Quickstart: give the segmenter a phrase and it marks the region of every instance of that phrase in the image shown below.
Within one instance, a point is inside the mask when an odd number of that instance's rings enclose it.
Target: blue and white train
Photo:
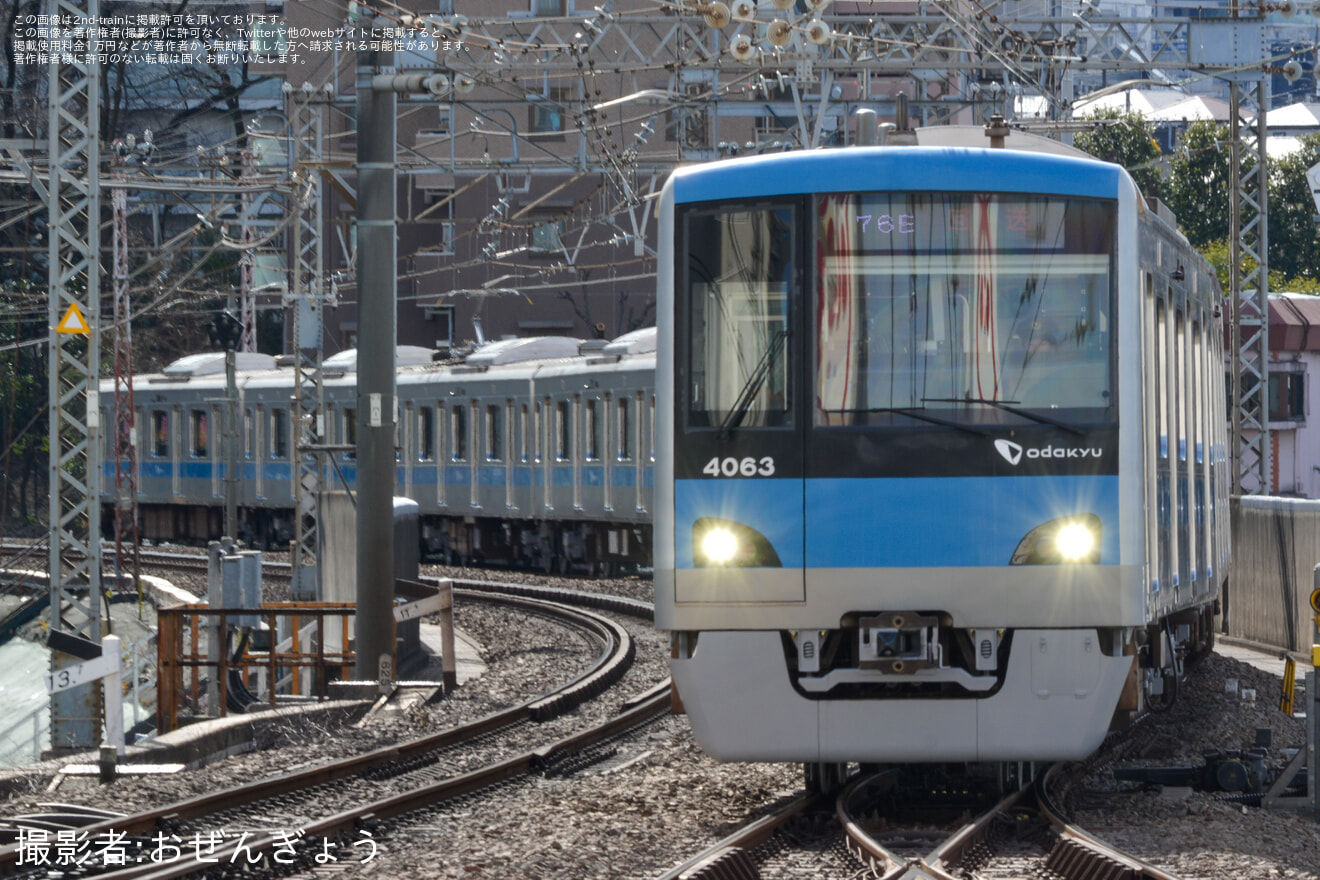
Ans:
[[[922,129],[916,146],[858,147],[737,159],[679,169],[661,194],[655,553],[657,626],[672,633],[672,676],[700,745],[720,760],[803,762],[817,782],[849,762],[1036,762],[1085,757],[1114,725],[1170,700],[1182,659],[1210,648],[1216,600],[1229,563],[1228,474],[1220,292],[1210,267],[1143,198],[1126,171],[1046,140],[1014,133],[1004,149],[991,149],[980,128]]]
[[[650,563],[652,490],[654,479],[654,327],[604,342],[553,337],[494,341],[455,363],[433,363],[430,350],[401,347],[398,354],[397,493],[418,501],[424,550],[455,562],[482,562],[597,572]],[[142,535],[147,539],[203,541],[221,536],[226,469],[222,427],[227,397],[223,353],[184,357],[157,374],[135,376],[134,393],[139,442],[138,500]],[[239,504],[244,539],[267,546],[285,546],[293,536],[293,488],[298,454],[291,417],[293,369],[264,354],[239,354],[237,367]],[[316,419],[315,445],[333,449],[321,455],[320,483],[330,490],[356,486],[355,461],[356,351],[327,357],[322,368],[324,407]],[[107,436],[103,475],[105,527],[113,530],[114,444]],[[112,379],[100,385],[104,424],[111,425]]]

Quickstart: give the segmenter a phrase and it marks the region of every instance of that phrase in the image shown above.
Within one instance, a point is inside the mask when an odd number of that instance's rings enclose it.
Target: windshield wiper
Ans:
[[[960,403],[989,405],[1039,423],[1054,426],[1079,436],[1085,436],[1086,432],[1071,424],[1026,410],[1003,401],[980,398],[923,398],[922,402]],[[1010,403],[1019,403],[1018,400]]]
[[[886,407],[882,408],[864,408],[833,410],[829,410],[830,413],[893,413],[934,424],[958,429],[981,436],[989,436],[989,432],[976,426],[927,414],[923,407]]]
[[[731,409],[720,426],[720,438],[727,440],[734,428],[738,427],[750,410],[755,397],[774,365],[788,335],[788,330],[777,330],[769,345],[753,368]]]

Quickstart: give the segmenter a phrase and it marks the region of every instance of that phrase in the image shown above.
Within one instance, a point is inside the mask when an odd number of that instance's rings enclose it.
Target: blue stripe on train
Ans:
[[[785,567],[832,568],[857,567],[958,567],[1007,565],[1022,538],[1036,526],[1063,516],[1089,512],[1101,517],[1102,529],[1101,564],[1117,564],[1119,557],[1118,477],[1059,476],[1055,477],[1006,477],[807,480],[805,484],[789,480],[682,480],[675,487],[676,564],[681,568],[693,568],[692,525],[701,517],[729,518],[758,530],[771,542]]]

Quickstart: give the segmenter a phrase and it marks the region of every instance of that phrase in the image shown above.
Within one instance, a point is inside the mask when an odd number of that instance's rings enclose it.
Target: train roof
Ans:
[[[395,368],[432,363],[432,349],[416,346],[400,345],[395,347]],[[323,359],[321,368],[324,373],[356,372],[358,368],[358,349],[352,348]]]
[[[1020,132],[1010,133],[1004,149],[991,149],[979,127],[949,126],[918,130],[918,145],[816,149],[722,160],[676,169],[667,185],[676,204],[826,192],[904,191],[923,190],[982,192],[988,189],[1009,192],[1076,195],[1084,197],[1115,198],[1126,172],[1119,166],[1107,163],[1065,145]]]
[[[209,352],[185,356],[174,361],[162,370],[162,375],[169,377],[196,377],[223,374],[226,368],[226,352]],[[274,356],[252,352],[235,352],[235,366],[237,371],[245,372],[275,369],[276,363]]]

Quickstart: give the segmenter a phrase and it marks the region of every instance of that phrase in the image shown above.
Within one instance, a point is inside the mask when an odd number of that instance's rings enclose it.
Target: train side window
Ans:
[[[1176,332],[1175,343],[1176,373],[1174,381],[1176,400],[1175,416],[1176,420],[1177,454],[1178,460],[1185,461],[1187,457],[1187,428],[1188,406],[1187,393],[1188,387],[1186,325],[1184,314],[1180,310],[1175,313],[1175,324]]]
[[[418,430],[417,455],[419,461],[433,461],[435,456],[434,427],[434,409],[430,407],[420,407],[418,411],[417,430]]]
[[[189,414],[190,424],[190,454],[195,457],[205,457],[209,455],[209,414],[203,410],[190,410]]]
[[[486,407],[486,461],[501,461],[503,457],[503,420],[501,416],[501,406],[492,404]]]
[[[656,451],[655,441],[656,437],[655,432],[656,420],[656,399],[653,394],[650,398],[649,411],[649,455],[649,460],[654,463],[656,459],[655,451]]]
[[[1161,458],[1168,458],[1168,383],[1167,320],[1165,303],[1159,300],[1156,305],[1156,371],[1155,382],[1158,387],[1157,394],[1156,420],[1159,443],[1159,454]]]
[[[453,407],[451,411],[451,457],[453,461],[465,461],[467,457],[467,411],[464,405],[460,404]]]
[[[357,421],[355,408],[344,408],[342,412],[342,429],[343,445],[356,447],[357,439]],[[356,449],[347,449],[344,453],[345,459],[350,460],[355,459]]]
[[[1203,424],[1206,418],[1204,407],[1204,388],[1203,329],[1199,322],[1193,325],[1192,340],[1192,358],[1193,384],[1191,414],[1191,440],[1195,459],[1199,464],[1203,459]]]
[[[244,409],[243,416],[244,458],[251,460],[255,453],[256,446],[255,441],[255,421],[252,409],[250,407]]]
[[[151,414],[152,444],[152,456],[158,458],[164,458],[169,456],[169,412],[165,410],[152,410]]]
[[[271,458],[282,460],[288,458],[289,420],[288,410],[281,408],[271,409],[270,434],[270,450]]]
[[[568,461],[571,453],[571,415],[568,401],[562,400],[556,403],[556,460],[561,461]]]
[[[623,397],[618,400],[618,406],[616,423],[617,427],[616,435],[617,439],[617,456],[620,461],[626,461],[632,459],[630,408],[629,407],[630,401],[628,397]]]
[[[533,413],[533,423],[532,427],[533,437],[533,452],[534,460],[539,463],[542,459],[544,446],[542,433],[544,428],[545,420],[545,411],[541,402],[538,401],[535,405]]]
[[[529,408],[527,404],[522,404],[520,409],[519,424],[520,461],[525,463],[529,461]]]
[[[586,421],[584,433],[585,459],[594,461],[600,459],[601,433],[601,425],[599,416],[598,401],[589,399],[586,403],[585,417]]]

